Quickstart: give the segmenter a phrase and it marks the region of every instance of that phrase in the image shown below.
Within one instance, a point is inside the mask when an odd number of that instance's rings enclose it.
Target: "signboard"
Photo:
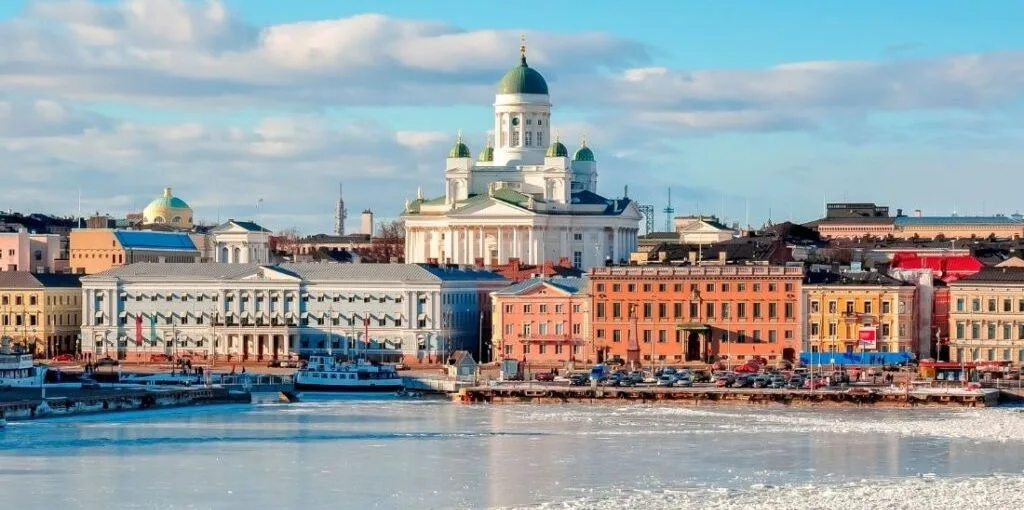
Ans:
[[[872,350],[876,349],[877,328],[873,327],[861,327],[858,332],[858,336],[861,348],[864,350]]]

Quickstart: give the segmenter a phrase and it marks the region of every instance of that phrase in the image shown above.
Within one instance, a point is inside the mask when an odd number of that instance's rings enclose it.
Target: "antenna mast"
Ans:
[[[339,182],[339,194],[336,206],[334,231],[337,236],[344,236],[344,225],[347,218],[347,211],[345,208],[343,197],[343,184]]]
[[[672,220],[675,210],[672,206],[671,195],[671,189],[669,186],[668,190],[668,199],[667,206],[661,211],[666,215],[665,222],[665,232],[672,232]]]

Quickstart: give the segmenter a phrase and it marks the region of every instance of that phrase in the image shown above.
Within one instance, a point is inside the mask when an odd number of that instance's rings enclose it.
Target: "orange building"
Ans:
[[[625,361],[651,365],[728,359],[730,364],[739,364],[755,356],[765,357],[771,365],[796,360],[801,347],[802,313],[801,291],[803,267],[725,265],[721,266],[654,267],[613,267],[592,269],[588,275],[591,288],[591,328],[598,362],[619,358]]]
[[[533,364],[546,364],[559,365],[572,361],[589,363],[596,359],[588,331],[589,316],[586,278],[556,277],[529,279],[492,293],[492,359],[512,359]]]
[[[200,254],[193,239],[188,232],[137,231],[106,229],[73,229],[70,235],[70,256],[69,265],[73,273],[82,274],[95,274],[113,268],[137,262],[158,262],[191,263],[200,261]]]

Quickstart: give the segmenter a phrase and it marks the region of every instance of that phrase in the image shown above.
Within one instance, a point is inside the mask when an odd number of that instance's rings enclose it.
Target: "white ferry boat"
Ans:
[[[13,387],[42,387],[47,369],[45,366],[37,366],[33,364],[33,358],[31,354],[13,352],[9,347],[9,340],[4,338],[0,344],[0,388]]]
[[[404,386],[403,381],[393,366],[385,364],[375,365],[361,359],[353,363],[339,363],[331,356],[311,356],[306,366],[295,373],[295,387],[299,391],[364,392],[396,392],[402,390]]]

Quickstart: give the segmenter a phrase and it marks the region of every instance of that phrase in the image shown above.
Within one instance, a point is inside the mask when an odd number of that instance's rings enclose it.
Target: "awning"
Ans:
[[[704,324],[696,323],[684,323],[682,324],[677,324],[676,330],[683,331],[706,331],[710,329],[708,325]]]

